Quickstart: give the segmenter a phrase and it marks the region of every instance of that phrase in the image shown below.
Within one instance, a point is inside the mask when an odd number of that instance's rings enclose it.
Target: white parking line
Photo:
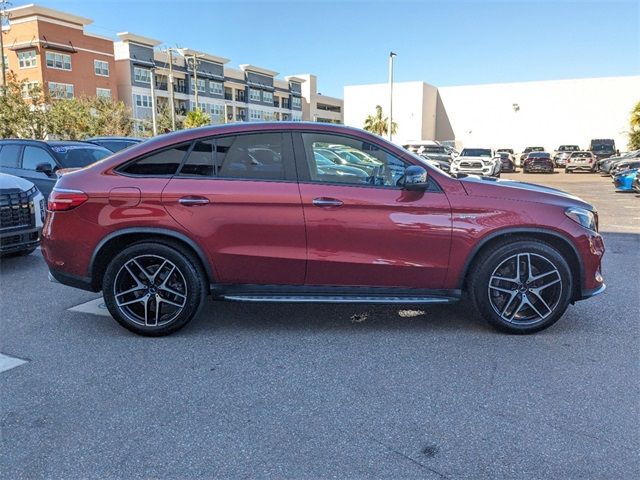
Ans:
[[[67,310],[76,312],[87,313],[95,315],[110,317],[111,316],[106,306],[102,297],[98,298],[70,308]]]
[[[28,361],[17,358],[2,354],[0,354],[0,373],[4,372],[21,365],[26,363]]]

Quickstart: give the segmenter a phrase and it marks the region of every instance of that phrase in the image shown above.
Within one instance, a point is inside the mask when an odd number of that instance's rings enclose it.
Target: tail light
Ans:
[[[79,190],[63,189],[58,189],[54,188],[49,197],[48,202],[47,209],[52,212],[59,211],[67,211],[75,208],[86,202],[89,198],[86,193]]]

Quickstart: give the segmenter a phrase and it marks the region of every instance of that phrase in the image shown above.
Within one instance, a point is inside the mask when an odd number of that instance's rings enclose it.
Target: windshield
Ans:
[[[490,149],[474,149],[472,148],[468,149],[464,148],[461,153],[460,156],[467,156],[486,157],[490,157],[492,156],[491,151]]]
[[[445,171],[440,169],[439,169],[434,165],[434,161],[427,158],[428,157],[423,157],[418,154],[413,152],[409,152],[409,153],[413,158],[418,160],[419,161],[421,165],[425,165],[430,169],[432,170],[437,169],[439,174],[445,175],[451,177],[451,175]]]
[[[529,156],[529,158],[550,158],[550,154],[545,152],[534,152],[536,153],[531,153]]]
[[[447,154],[446,150],[444,147],[434,146],[427,146],[423,147],[422,153],[428,153]]]
[[[591,156],[591,154],[586,152],[581,152],[577,153],[573,153],[571,156],[571,158],[590,158]]]
[[[70,145],[61,144],[51,145],[53,152],[63,168],[82,168],[98,161],[112,154],[111,150],[98,146],[68,144]]]
[[[593,147],[593,151],[598,152],[610,153],[614,152],[614,147],[611,145],[604,144],[600,144],[598,145],[594,145]]]

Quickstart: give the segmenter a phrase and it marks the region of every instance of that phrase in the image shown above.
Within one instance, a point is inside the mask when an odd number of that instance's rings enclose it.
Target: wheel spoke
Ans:
[[[123,292],[115,294],[116,298],[119,297],[138,291],[144,290],[146,288],[141,284],[134,287]]]
[[[134,263],[145,277],[146,277],[147,280],[151,280],[151,276],[147,273],[146,269],[140,265],[136,259],[135,258],[131,260],[131,263]]]
[[[169,304],[179,308],[183,308],[184,304],[184,302],[181,304],[174,302],[165,298],[160,298],[159,302]]]
[[[144,296],[128,301],[124,302],[118,302],[116,298],[116,301],[118,306],[121,307],[137,303],[141,302],[144,303]]]
[[[173,265],[172,264],[171,269],[162,282],[159,286],[158,288],[160,289],[165,288],[167,282],[175,270],[177,268]]]
[[[520,303],[518,305],[512,312],[509,316],[508,319],[508,321],[512,321],[515,316],[522,308],[525,304],[525,300],[523,296],[521,296],[520,301]],[[506,314],[506,309],[505,312]]]
[[[490,289],[510,294],[511,294],[515,292],[512,290],[506,289],[504,288],[491,285],[489,287]]]
[[[542,297],[542,296],[535,292],[531,291],[530,293],[544,306],[546,310],[545,317],[550,314],[552,310],[547,303]],[[536,308],[532,305],[531,305],[534,309]]]
[[[149,298],[151,298],[147,295],[145,295],[143,304],[144,304],[144,320],[145,326],[150,326],[148,318],[149,318]]]
[[[179,297],[179,298],[183,303],[183,305],[186,298],[186,296],[185,295],[181,293],[166,286],[159,289],[160,290],[166,292],[167,292],[172,295]]]
[[[525,302],[527,306],[531,307],[532,310],[542,319],[544,319],[550,312],[545,315],[544,315],[534,306],[532,302],[527,299],[526,298]]]
[[[159,274],[167,263],[171,263],[167,260],[165,259],[164,261],[151,277],[151,281],[154,282]]]
[[[518,293],[519,292],[514,291],[512,292],[510,292],[510,297],[509,299],[506,303],[501,313],[501,316],[505,317],[504,316],[506,313],[510,305],[511,305],[513,301],[516,297]]]
[[[494,275],[491,278],[492,281],[495,280],[513,283],[513,284],[517,284],[519,283],[517,278],[511,278]]]
[[[145,286],[144,285],[140,280],[137,275],[134,274],[134,273],[129,266],[128,262],[127,264],[124,265],[124,266],[127,271],[136,283],[137,287],[139,287],[143,288]]]

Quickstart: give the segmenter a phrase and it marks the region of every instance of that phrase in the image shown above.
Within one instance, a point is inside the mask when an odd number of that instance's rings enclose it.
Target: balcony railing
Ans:
[[[224,96],[225,100],[233,101],[231,100],[233,100],[233,95],[230,93],[225,92]]]
[[[236,92],[236,98],[235,100],[239,102],[246,102],[246,95],[244,91],[240,91]]]

